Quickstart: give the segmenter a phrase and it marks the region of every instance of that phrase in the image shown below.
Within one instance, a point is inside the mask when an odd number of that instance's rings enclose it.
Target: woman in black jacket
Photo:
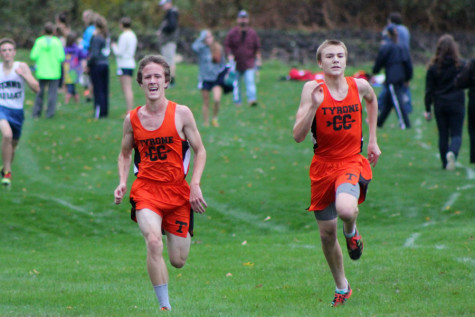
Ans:
[[[387,29],[389,38],[383,43],[379,50],[373,69],[373,74],[377,74],[383,67],[385,70],[385,85],[388,92],[384,97],[383,102],[377,123],[378,127],[382,127],[393,106],[398,116],[400,128],[403,129],[410,128],[410,122],[408,114],[403,106],[404,102],[403,99],[404,87],[410,80],[413,74],[413,67],[408,48],[398,43],[398,36],[396,26],[392,24]]]
[[[455,87],[462,89],[469,88],[468,95],[468,128],[470,144],[470,163],[475,164],[475,58],[470,60],[470,62],[466,64],[464,68],[458,76],[455,81]]]
[[[459,54],[458,48],[453,36],[447,34],[440,37],[438,41],[435,54],[429,63],[426,78],[425,103],[426,108],[425,117],[427,121],[431,120],[431,105],[434,104],[434,111],[439,134],[439,150],[443,168],[449,170],[455,170],[455,162],[461,146],[462,140],[462,133],[465,110],[464,104],[465,98],[463,90],[459,89],[454,86],[454,80],[464,66]]]

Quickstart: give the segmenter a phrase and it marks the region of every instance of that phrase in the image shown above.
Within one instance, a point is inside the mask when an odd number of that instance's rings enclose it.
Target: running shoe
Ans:
[[[348,285],[348,291],[345,293],[341,293],[337,291],[335,292],[335,296],[332,302],[331,306],[334,307],[343,305],[351,296],[352,294],[352,290],[349,284]]]
[[[1,175],[2,173],[2,178],[1,182],[3,186],[7,187],[11,185],[11,172],[4,172],[2,168]]]
[[[450,152],[447,152],[446,157],[447,161],[446,170],[452,171],[455,170],[455,155],[452,151],[448,151]]]
[[[167,307],[164,306],[159,309],[162,311],[170,311],[172,310],[168,307]]]
[[[363,242],[362,238],[359,234],[357,229],[355,229],[355,233],[353,237],[349,238],[345,237],[346,238],[346,242],[349,255],[352,260],[357,260],[361,257],[363,250]]]

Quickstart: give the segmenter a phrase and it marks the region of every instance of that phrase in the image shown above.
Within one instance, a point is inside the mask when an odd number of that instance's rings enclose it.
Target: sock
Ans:
[[[343,229],[344,235],[346,238],[351,238],[355,235],[356,231],[356,225],[353,229],[352,233],[348,233],[350,234],[346,233]]]
[[[160,305],[160,307],[166,307],[171,310],[171,307],[169,302],[168,291],[168,284],[163,284],[155,286],[154,285],[154,289],[158,300]]]
[[[346,288],[341,289],[337,288],[336,287],[336,292],[340,294],[344,294],[348,292],[348,285],[349,285],[347,280],[345,279],[347,285]]]

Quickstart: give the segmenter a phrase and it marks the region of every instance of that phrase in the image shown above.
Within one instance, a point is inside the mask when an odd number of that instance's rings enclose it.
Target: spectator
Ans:
[[[382,32],[383,36],[383,41],[388,41],[388,27],[391,25],[395,25],[398,33],[398,43],[406,47],[410,51],[410,33],[407,27],[403,24],[402,15],[398,12],[392,12],[389,16],[387,25]],[[410,90],[409,82],[406,82],[403,88],[403,106],[408,114],[412,112],[412,98]],[[388,93],[384,85],[378,97],[378,102],[379,106],[383,105],[383,101],[386,97],[384,96]]]
[[[179,12],[177,7],[173,5],[172,0],[162,0],[158,3],[163,9],[165,11],[165,15],[156,33],[158,37],[158,41],[162,55],[170,66],[171,74],[171,78],[170,87],[174,86],[176,82],[176,63],[175,59],[177,44],[179,37]]]
[[[48,105],[46,113],[46,118],[51,118],[54,116],[56,108],[58,87],[61,74],[61,63],[64,61],[65,57],[64,49],[59,39],[55,36],[53,36],[54,26],[52,22],[47,22],[44,27],[44,35],[36,39],[30,54],[30,58],[36,63],[36,77],[39,81],[40,89],[36,97],[33,110],[33,117],[36,118],[40,117],[43,106],[43,98],[46,87],[48,89]]]
[[[425,117],[427,121],[431,121],[431,105],[434,104],[434,111],[439,134],[439,150],[442,163],[442,168],[449,170],[455,170],[455,161],[458,156],[462,141],[462,134],[465,111],[464,104],[465,100],[463,91],[455,87],[454,83],[454,79],[461,71],[464,64],[459,55],[457,44],[451,35],[446,34],[440,37],[438,41],[435,54],[429,62],[428,69],[426,76],[425,105],[426,110]]]
[[[66,12],[62,12],[55,16],[56,29],[56,33],[61,42],[64,48],[66,46],[67,37],[71,31],[68,20],[68,13]]]
[[[71,31],[68,21],[68,13],[66,12],[62,12],[58,14],[57,14],[55,18],[55,32],[54,34],[58,37],[61,42],[63,47],[66,47],[67,37]],[[60,80],[58,85],[61,92],[65,92],[64,71],[64,66],[62,63],[61,68],[61,75]]]
[[[93,90],[94,102],[94,117],[97,119],[107,117],[108,115],[109,74],[109,65],[108,58],[110,51],[107,23],[106,19],[103,16],[97,15],[95,19],[95,30],[90,42],[89,55],[87,63],[92,84],[94,88]]]
[[[65,102],[67,105],[72,97],[76,102],[79,102],[79,95],[76,90],[76,86],[79,82],[79,79],[82,74],[82,60],[85,60],[87,56],[84,53],[82,49],[78,46],[77,41],[78,37],[75,32],[70,32],[67,37],[66,45],[65,50],[65,61],[63,65],[64,73],[64,77],[66,88]]]
[[[244,77],[246,88],[246,94],[248,103],[252,106],[257,106],[257,90],[255,81],[256,67],[261,67],[260,39],[257,33],[253,28],[249,27],[249,15],[245,10],[241,10],[238,14],[237,21],[238,25],[231,29],[225,39],[225,49],[229,60],[236,63],[237,77],[237,81],[238,83],[234,92],[234,102],[237,106],[241,104],[241,77]]]
[[[137,46],[137,38],[131,27],[131,19],[128,17],[123,17],[120,21],[120,25],[122,32],[119,37],[118,43],[112,43],[112,49],[116,57],[117,63],[117,75],[120,76],[120,81],[126,102],[127,109],[127,113],[131,111],[134,105],[134,99],[132,87],[132,78],[135,67],[135,60],[134,58]]]
[[[26,89],[25,82],[36,94],[40,88],[38,82],[33,76],[27,64],[23,62],[19,62],[14,60],[16,53],[16,44],[12,39],[4,38],[0,40],[0,56],[2,61],[0,64],[0,132],[2,135],[2,152],[3,166],[1,169],[1,184],[6,187],[11,186],[12,177],[11,166],[18,143],[21,135],[24,118],[24,101]]]
[[[410,122],[408,114],[402,105],[403,101],[403,89],[404,83],[410,80],[413,74],[413,69],[411,59],[407,48],[398,43],[398,38],[396,26],[390,26],[388,29],[389,40],[384,43],[380,48],[373,69],[373,74],[377,74],[383,67],[385,70],[385,87],[387,90],[383,100],[383,106],[378,118],[378,127],[382,127],[386,119],[390,112],[392,107],[395,108],[399,121],[400,129],[410,128]]]
[[[219,43],[215,41],[213,34],[207,30],[203,30],[201,33],[199,38],[194,41],[192,48],[198,55],[199,66],[198,85],[202,93],[203,104],[202,109],[204,126],[209,126],[209,108],[210,90],[213,94],[213,114],[211,122],[214,127],[219,127],[218,118],[218,114],[220,106],[220,102],[223,90],[218,80],[219,75],[225,67],[225,59],[223,49]]]
[[[465,66],[462,71],[457,77],[455,81],[455,86],[462,89],[469,88],[468,95],[469,99],[468,104],[468,128],[470,143],[470,163],[475,164],[475,58],[469,61]]]
[[[85,30],[84,30],[81,44],[84,56],[88,56],[89,52],[90,42],[92,37],[95,30],[95,26],[94,24],[96,13],[89,9],[83,12],[82,17],[83,22],[85,26]],[[84,92],[84,96],[87,102],[91,101],[92,99],[91,97],[93,93],[93,87],[88,71],[87,66],[87,62],[88,61],[84,60],[82,66],[84,71],[82,78],[82,84],[85,88]]]

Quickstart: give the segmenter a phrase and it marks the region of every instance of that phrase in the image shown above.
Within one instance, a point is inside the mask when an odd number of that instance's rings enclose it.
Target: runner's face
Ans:
[[[321,60],[319,64],[323,71],[327,75],[331,75],[336,76],[343,75],[346,67],[346,56],[345,51],[343,47],[338,45],[332,45],[323,49],[321,55]]]
[[[9,43],[5,43],[1,46],[0,47],[0,55],[3,61],[5,62],[12,61],[16,53],[16,51],[13,45]]]
[[[165,95],[165,90],[168,86],[168,82],[165,82],[165,76],[163,67],[161,65],[154,63],[150,63],[143,68],[142,73],[142,84],[141,86],[144,92],[147,99],[152,100],[158,99]]]

